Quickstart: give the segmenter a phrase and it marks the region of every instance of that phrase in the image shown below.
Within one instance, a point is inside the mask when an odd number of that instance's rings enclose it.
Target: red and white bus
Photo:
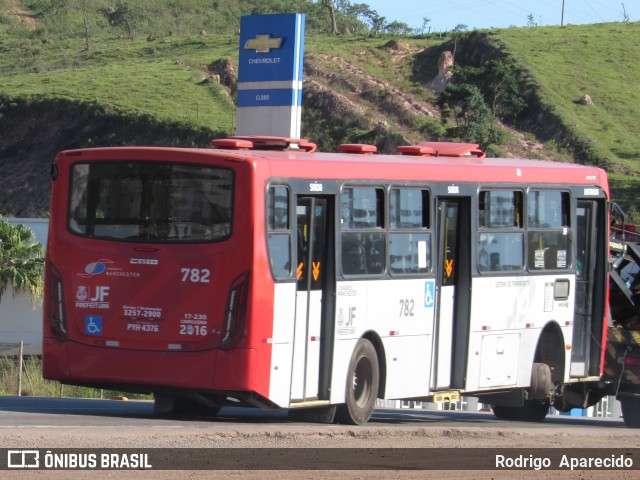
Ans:
[[[607,305],[608,178],[602,169],[572,164],[487,157],[472,144],[427,143],[399,148],[399,155],[381,155],[371,145],[342,145],[337,153],[318,153],[309,141],[270,137],[241,137],[212,141],[212,148],[192,149],[131,147],[74,150],[60,153],[52,167],[53,189],[47,256],[43,357],[45,377],[67,383],[154,394],[159,411],[201,407],[212,413],[227,404],[288,409],[316,418],[359,424],[369,420],[376,398],[440,400],[472,395],[493,406],[498,417],[542,420],[552,402],[559,410],[594,403],[594,389],[602,371]]]

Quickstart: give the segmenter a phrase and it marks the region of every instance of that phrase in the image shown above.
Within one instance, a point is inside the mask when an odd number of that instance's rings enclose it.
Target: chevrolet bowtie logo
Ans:
[[[270,35],[257,35],[254,39],[250,39],[246,41],[244,48],[254,50],[258,53],[269,53],[271,49],[275,49],[280,48],[282,44],[283,38],[270,38]]]

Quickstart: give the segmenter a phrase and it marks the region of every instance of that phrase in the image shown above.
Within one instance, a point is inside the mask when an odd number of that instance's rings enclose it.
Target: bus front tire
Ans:
[[[360,339],[356,345],[349,364],[346,387],[345,404],[339,405],[336,412],[336,420],[340,423],[358,425],[366,423],[370,418],[374,408],[378,393],[379,385],[379,369],[377,353],[372,343],[366,339]]]

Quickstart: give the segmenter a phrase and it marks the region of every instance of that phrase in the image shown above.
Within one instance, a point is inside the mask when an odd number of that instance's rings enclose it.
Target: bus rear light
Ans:
[[[245,272],[236,278],[232,283],[225,312],[224,334],[221,340],[221,347],[225,349],[229,349],[235,346],[242,337],[243,333],[246,313],[249,279],[249,273]]]
[[[64,291],[61,276],[57,269],[54,267],[52,263],[48,263],[47,268],[47,277],[49,297],[49,325],[54,336],[60,340],[66,340],[68,337],[66,322],[64,302]]]
[[[627,367],[640,367],[640,357],[638,356],[632,355],[628,355],[624,357],[624,366]]]

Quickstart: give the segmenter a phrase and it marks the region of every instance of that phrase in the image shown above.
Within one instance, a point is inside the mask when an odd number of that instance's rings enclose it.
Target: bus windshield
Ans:
[[[71,233],[96,239],[160,243],[188,243],[221,241],[229,237],[231,229],[233,191],[233,171],[222,168],[172,163],[111,161],[113,162],[79,163],[72,167],[68,223]]]

